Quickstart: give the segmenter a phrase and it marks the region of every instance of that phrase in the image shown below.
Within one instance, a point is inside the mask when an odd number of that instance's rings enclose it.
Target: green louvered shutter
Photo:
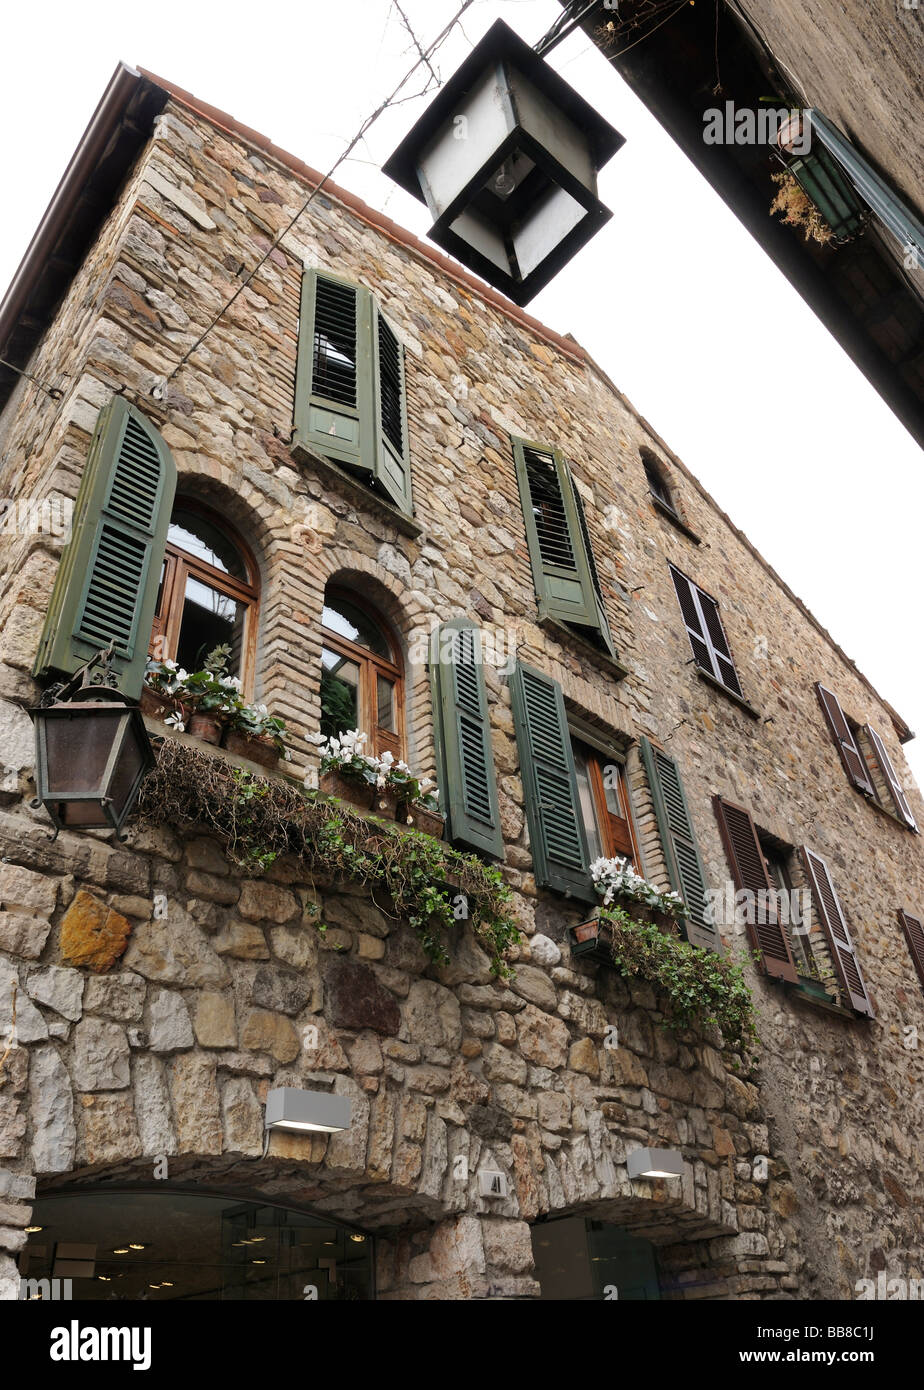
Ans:
[[[548,616],[588,630],[587,636],[597,635],[610,655],[615,655],[602,601],[602,596],[583,508],[568,467],[559,451],[514,438],[512,444],[529,551],[540,616]]]
[[[509,682],[536,883],[588,901],[597,901],[589,873],[589,855],[579,803],[574,762],[561,687],[546,674],[518,662]]]
[[[461,617],[441,625],[431,638],[431,672],[434,700],[434,716],[441,770],[440,803],[447,818],[447,834],[451,842],[504,859],[504,843],[501,829],[489,716],[483,670],[481,629]]]
[[[375,478],[396,505],[409,516],[413,512],[406,401],[404,346],[378,308],[374,308],[375,332],[374,367],[377,396],[376,402],[378,431],[376,443]]]
[[[705,872],[677,763],[661,750],[654,747],[646,737],[641,737],[640,748],[650,787],[669,877],[672,888],[681,895],[690,912],[683,922],[687,940],[693,945],[724,953],[716,925],[707,920]]]
[[[123,693],[135,699],[140,695],[176,481],[174,458],[154,425],[118,395],[99,416],[75,507],[73,532],[60,564],[34,670],[39,678],[72,673],[99,650],[114,642],[113,666]]]
[[[314,269],[306,271],[302,280],[295,406],[295,437],[331,460],[358,468],[371,477],[375,472],[373,371],[371,317],[372,304],[369,291]]]

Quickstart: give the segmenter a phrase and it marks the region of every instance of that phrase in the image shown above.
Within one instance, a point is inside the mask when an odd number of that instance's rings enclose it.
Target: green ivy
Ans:
[[[741,965],[712,951],[692,945],[650,923],[635,921],[626,909],[613,906],[600,910],[599,920],[607,926],[613,963],[624,977],[638,977],[652,984],[666,997],[669,1013],[666,1025],[675,1030],[715,1025],[720,1029],[726,1050],[739,1055],[741,1062],[731,1062],[737,1068],[753,1066],[759,1041],[755,1025],[753,1000]]]
[[[469,926],[489,958],[492,975],[506,980],[513,973],[504,958],[521,937],[511,906],[512,893],[496,866],[486,865],[477,855],[462,853],[428,835],[356,813],[344,803],[306,790],[299,784],[279,779],[269,780],[173,740],[164,740],[158,748],[156,765],[143,784],[137,812],[149,824],[206,825],[222,838],[231,861],[250,877],[260,876],[283,854],[295,855],[311,875],[366,884],[378,909],[411,925],[431,961],[448,963],[452,930],[461,923]]]

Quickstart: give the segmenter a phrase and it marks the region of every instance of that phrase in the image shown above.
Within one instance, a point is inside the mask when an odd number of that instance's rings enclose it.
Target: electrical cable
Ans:
[[[390,107],[397,104],[398,94],[422,64],[429,64],[429,59],[445,41],[474,0],[464,0],[456,14],[426,50],[419,50],[421,55],[390,94],[362,124],[358,131],[338,158],[311,191],[296,213],[280,231],[265,252],[234,293],[166,377],[160,379],[160,391],[165,398],[168,384],[199,347],[215,326],[248,285],[283,239],[297,223],[315,197],[328,182],[340,165],[345,161],[373,123]],[[151,393],[156,395],[159,387],[155,386]]]
[[[573,32],[580,24],[583,19],[597,6],[598,0],[591,0],[575,18],[574,11],[576,6],[573,0],[568,7],[556,20],[547,32],[533,47],[538,56],[543,57]]]
[[[15,372],[19,375],[35,383],[39,388],[47,393],[52,400],[60,400],[63,396],[63,392],[60,388],[48,386],[37,377],[3,358],[0,358],[0,365],[9,369]]]

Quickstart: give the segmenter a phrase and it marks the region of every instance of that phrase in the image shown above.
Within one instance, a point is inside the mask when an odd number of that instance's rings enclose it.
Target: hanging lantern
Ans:
[[[112,828],[118,835],[137,798],[142,781],[155,760],[139,708],[117,689],[99,685],[80,685],[69,699],[64,688],[48,703],[29,710],[35,726],[37,795],[32,806],[44,805],[58,832],[63,828],[74,829]]]
[[[529,302],[613,215],[597,198],[597,172],[623,144],[625,139],[503,21],[498,21],[487,33],[384,165],[385,174],[426,204],[434,220],[428,236],[520,306]]]

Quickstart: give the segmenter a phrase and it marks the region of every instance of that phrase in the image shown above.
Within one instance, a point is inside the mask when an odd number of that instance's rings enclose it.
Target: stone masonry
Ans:
[[[31,809],[33,662],[61,547],[52,535],[4,535],[0,613],[0,1057],[16,999],[16,1038],[0,1076],[0,1297],[17,1295],[15,1262],[36,1189],[145,1176],[166,1155],[171,1180],[265,1193],[352,1221],[377,1235],[379,1298],[535,1298],[530,1223],[551,1216],[583,1213],[644,1234],[657,1245],[666,1298],[854,1297],[855,1281],[884,1267],[918,1279],[924,1274],[922,1050],[907,1047],[909,1029],[924,1031],[924,998],[895,915],[924,909],[921,840],[848,786],[812,686],[828,684],[853,719],[879,727],[919,823],[924,809],[900,751],[901,721],[579,345],[512,308],[345,193],[324,191],[158,400],[151,396],[304,199],[309,170],[233,122],[174,92],[42,342],[30,370],[63,392],[56,402],[22,380],[0,419],[3,497],[74,497],[99,409],[120,390],[159,426],[177,461],[181,486],[232,519],[258,556],[263,594],[254,696],[290,722],[295,776],[309,767],[319,718],[321,600],[329,580],[358,585],[392,622],[405,648],[407,761],[434,775],[431,693],[419,638],[436,622],[464,614],[515,638],[519,656],[559,680],[569,711],[628,749],[629,774],[646,876],[668,887],[650,794],[634,740],[644,733],[678,759],[711,886],[730,878],[710,801],[715,793],[748,807],[761,830],[825,855],[846,908],[878,1016],[870,1023],[793,998],[749,966],[764,1050],[757,1083],[738,1078],[710,1037],[666,1031],[655,992],[569,955],[568,928],[587,912],[534,884],[508,687],[496,670],[486,671],[506,853],[523,938],[510,985],[492,983],[485,956],[461,927],[449,967],[429,966],[413,933],[347,884],[309,883],[297,862],[279,861],[263,880],[241,879],[213,838],[133,828],[125,845],[67,832],[51,842],[45,813]],[[411,524],[290,447],[301,272],[319,266],[371,288],[405,341],[415,517]],[[585,642],[539,623],[509,434],[555,443],[574,464],[624,678]],[[670,559],[718,599],[749,710],[697,677],[666,565]],[[336,1136],[275,1136],[263,1157],[262,1100],[278,1084],[330,1089],[353,1100],[353,1127]],[[638,1145],[682,1148],[683,1181],[629,1182],[624,1156]],[[656,454],[684,516],[681,529],[651,505],[640,449]],[[475,1174],[486,1165],[510,1176],[506,1200],[479,1198]]]

